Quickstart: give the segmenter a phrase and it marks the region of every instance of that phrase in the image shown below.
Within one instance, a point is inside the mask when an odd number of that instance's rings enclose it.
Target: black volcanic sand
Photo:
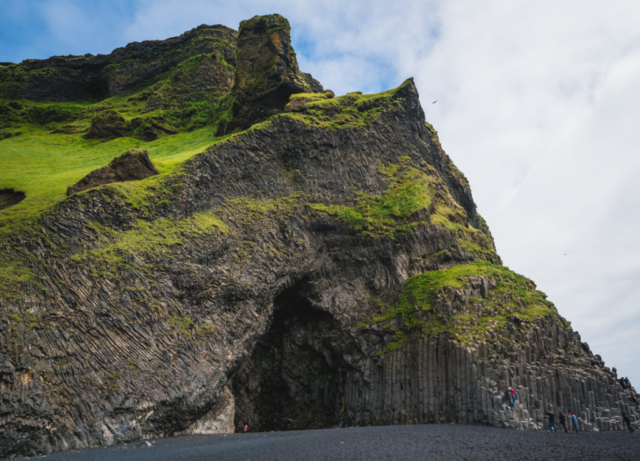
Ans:
[[[478,425],[420,425],[416,426],[393,426],[264,433],[255,433],[208,436],[192,436],[150,440],[151,448],[144,442],[140,442],[47,456],[50,461],[170,461],[182,460],[197,461],[316,461],[337,460],[344,461],[399,460],[403,461],[424,460],[599,460],[640,460],[640,432],[615,431],[590,433],[571,433],[525,432]]]

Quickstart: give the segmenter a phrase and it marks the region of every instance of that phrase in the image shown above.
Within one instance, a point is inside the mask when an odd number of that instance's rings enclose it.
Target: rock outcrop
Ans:
[[[108,165],[93,171],[72,186],[67,189],[67,196],[92,188],[111,183],[138,180],[144,179],[151,176],[159,174],[149,157],[146,149],[132,149],[114,158]]]
[[[171,172],[141,186],[134,197],[108,185],[68,197],[43,216],[32,231],[6,237],[2,257],[31,273],[8,292],[0,291],[0,456],[37,454],[186,433],[224,432],[248,423],[252,431],[339,426],[347,410],[354,412],[356,424],[413,424],[447,422],[479,422],[504,427],[533,430],[543,427],[544,412],[552,408],[576,412],[583,430],[619,429],[623,410],[638,427],[639,413],[630,403],[631,391],[624,388],[532,282],[502,266],[486,223],[477,212],[468,183],[441,148],[436,132],[425,120],[413,80],[378,95],[353,94],[332,98],[326,93],[302,95],[306,108],[285,113],[283,105],[265,122],[215,143]],[[256,32],[256,43],[242,44],[274,56],[272,45]],[[504,395],[509,385],[516,388],[518,398],[513,409]],[[284,29],[266,34],[270,41]],[[271,24],[269,18],[251,24]]]
[[[84,136],[85,139],[98,139],[106,141],[129,135],[130,130],[124,118],[118,113],[112,110],[108,110],[100,113],[92,119],[90,129]]]
[[[223,124],[219,128],[219,133],[231,132],[237,129],[244,129],[273,115],[282,112],[292,94],[309,92],[314,93],[323,91],[322,85],[309,75],[301,72],[298,66],[296,56],[290,41],[290,25],[286,19],[277,15],[257,16],[241,23],[238,38],[238,52],[234,87],[226,102],[222,107],[227,113]]]

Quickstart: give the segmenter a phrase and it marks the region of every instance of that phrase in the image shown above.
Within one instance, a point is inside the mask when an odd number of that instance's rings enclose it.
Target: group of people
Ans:
[[[618,380],[621,385],[623,389],[632,389],[632,386],[628,378],[629,377],[622,377]]]
[[[549,428],[550,432],[558,432],[555,423],[555,415],[552,410],[546,413],[549,420]],[[559,422],[565,432],[568,432],[567,423],[567,417],[561,410],[558,414]],[[507,395],[509,399],[510,406],[513,407],[516,399],[516,391],[510,386],[507,391]],[[579,432],[578,421],[574,412],[570,410],[569,415],[573,427],[578,434]],[[622,415],[623,421],[631,433],[635,432],[631,425],[630,417],[623,412]],[[624,388],[627,384],[631,389],[631,386],[627,378],[621,378],[620,381]],[[638,407],[638,398],[634,393],[631,398],[632,402]],[[626,384],[622,384],[624,379]]]
[[[555,425],[555,415],[552,410],[546,413],[549,420],[549,432],[557,432],[557,429]],[[630,433],[634,433],[634,429],[631,426],[631,421],[629,417],[623,411],[622,415],[624,424],[626,425]],[[566,424],[566,416],[560,411],[558,414],[560,424],[566,433],[568,430]],[[573,427],[578,434],[579,430],[577,418],[574,412],[570,410],[570,416]]]
[[[552,410],[547,413],[549,420],[549,428],[550,432],[557,432],[557,429],[555,425],[555,415]],[[565,432],[568,432],[566,421],[567,419],[565,414],[560,411],[558,414],[560,424],[563,428]],[[571,421],[576,433],[579,433],[578,421],[576,416],[574,412],[570,410],[570,415]]]

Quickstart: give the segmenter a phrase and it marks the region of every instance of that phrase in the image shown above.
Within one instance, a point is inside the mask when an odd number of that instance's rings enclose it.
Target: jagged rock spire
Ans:
[[[219,126],[219,131],[230,132],[237,128],[244,129],[259,121],[282,111],[291,94],[306,92],[323,92],[322,85],[308,74],[303,73],[299,69],[295,53],[291,45],[290,32],[291,28],[288,20],[277,14],[263,16],[256,16],[249,20],[241,21],[239,34],[235,83],[226,108],[227,112],[223,126]]]

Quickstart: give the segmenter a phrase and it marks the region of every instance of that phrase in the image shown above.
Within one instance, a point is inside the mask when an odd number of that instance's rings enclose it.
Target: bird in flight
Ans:
[[[437,100],[435,100],[431,103],[433,104],[436,104]]]

